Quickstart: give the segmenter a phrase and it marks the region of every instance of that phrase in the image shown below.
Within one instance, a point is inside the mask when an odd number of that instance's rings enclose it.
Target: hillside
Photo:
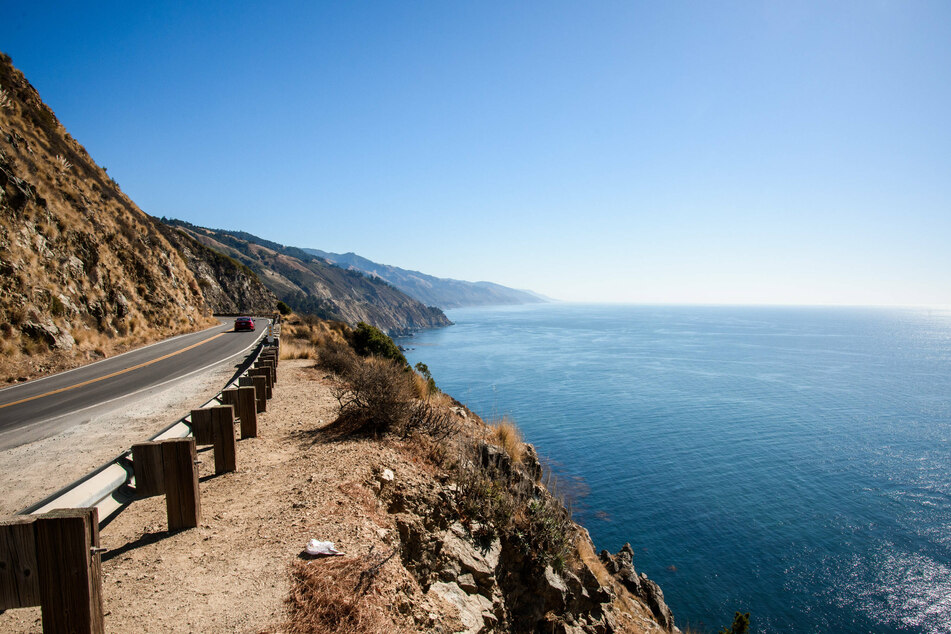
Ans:
[[[215,323],[203,298],[200,286],[180,255],[156,227],[152,218],[143,213],[67,131],[8,56],[0,54],[0,312],[2,327],[0,346],[0,378],[25,378],[80,364],[134,346]]]
[[[449,309],[470,306],[497,305],[507,305],[546,302],[545,298],[527,291],[519,290],[488,282],[471,282],[447,278],[440,278],[420,272],[374,262],[353,253],[339,254],[309,248],[303,250],[308,253],[325,259],[344,268],[353,269],[384,280],[423,303],[445,309]]]
[[[185,231],[156,221],[156,225],[169,242],[175,246],[196,278],[206,303],[213,312],[226,314],[245,313],[262,315],[273,312],[278,300],[270,290],[264,285],[253,271],[234,259],[200,243]]]
[[[408,333],[420,329],[443,326],[451,324],[439,308],[427,306],[387,283],[355,271],[343,269],[303,250],[278,244],[242,231],[229,231],[199,227],[183,221],[163,219],[168,225],[184,231],[200,243],[239,262],[256,273],[275,296],[297,311],[354,324],[361,321],[374,325],[392,335]]]

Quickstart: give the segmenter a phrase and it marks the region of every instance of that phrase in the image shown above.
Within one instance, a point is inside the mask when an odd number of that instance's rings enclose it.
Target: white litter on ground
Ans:
[[[333,542],[325,541],[319,541],[315,539],[312,539],[308,542],[305,550],[310,556],[333,555],[341,555],[345,554],[336,549]]]

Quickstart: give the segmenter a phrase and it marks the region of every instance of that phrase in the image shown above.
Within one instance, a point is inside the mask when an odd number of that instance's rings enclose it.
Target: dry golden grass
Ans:
[[[312,346],[321,347],[334,343],[346,343],[344,332],[348,327],[343,323],[317,319],[311,316],[301,316],[294,313],[284,318],[282,324],[282,346],[284,341],[296,340],[309,342]]]
[[[507,453],[514,463],[521,463],[525,452],[525,447],[520,430],[512,420],[507,417],[503,417],[500,421],[489,424],[489,440]]]
[[[282,340],[280,348],[280,359],[284,360],[291,359],[317,359],[317,350],[315,345],[308,342],[303,342],[298,339]]]
[[[421,400],[428,400],[432,394],[431,393],[429,381],[417,373],[413,373],[413,390],[416,397]]]
[[[10,66],[9,58],[0,58],[0,80],[7,99],[0,111],[0,158],[7,173],[20,178],[23,187],[36,189],[19,208],[6,207],[0,218],[0,232],[9,237],[0,250],[0,258],[16,271],[0,281],[0,310],[15,327],[27,319],[41,323],[52,320],[58,328],[77,334],[88,325],[99,330],[108,339],[97,343],[89,336],[71,350],[44,350],[17,331],[18,346],[6,350],[5,359],[19,358],[0,369],[1,378],[36,376],[89,361],[82,356],[92,348],[111,354],[170,336],[216,324],[204,307],[202,295],[191,289],[194,277],[170,244],[153,228],[151,220],[111,183],[108,176],[60,124],[21,74]],[[97,305],[96,314],[107,313],[101,324],[86,321]],[[128,304],[119,319],[115,299],[122,295]],[[68,265],[68,258],[75,255],[83,263],[80,270]],[[79,307],[79,312],[65,309],[64,303]]]
[[[375,581],[381,569],[393,555],[386,557],[368,555],[363,557],[335,557],[306,562],[295,562],[292,566],[292,587],[287,601],[290,617],[283,630],[294,634],[334,632],[340,634],[376,634],[384,632],[398,633],[403,631],[388,616],[384,606],[389,599],[382,597]]]

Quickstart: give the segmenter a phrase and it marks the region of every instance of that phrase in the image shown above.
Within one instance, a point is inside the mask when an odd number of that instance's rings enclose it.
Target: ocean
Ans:
[[[440,387],[487,419],[510,416],[549,463],[558,490],[569,499],[575,519],[589,530],[597,548],[615,552],[627,541],[635,550],[635,568],[659,583],[679,625],[709,632],[730,624],[734,611],[751,611],[753,632],[951,632],[951,311],[901,309],[637,306],[541,304],[447,311],[456,325],[399,340],[411,363],[426,362]]]

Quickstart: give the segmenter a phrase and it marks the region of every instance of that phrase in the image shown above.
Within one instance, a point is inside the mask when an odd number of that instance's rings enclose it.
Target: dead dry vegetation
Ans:
[[[6,317],[0,329],[0,380],[30,378],[87,362],[175,334],[196,330],[215,323],[205,307],[198,284],[176,251],[155,228],[153,220],[143,213],[70,135],[7,56],[0,54],[0,88],[4,95],[0,109],[0,313]]]

